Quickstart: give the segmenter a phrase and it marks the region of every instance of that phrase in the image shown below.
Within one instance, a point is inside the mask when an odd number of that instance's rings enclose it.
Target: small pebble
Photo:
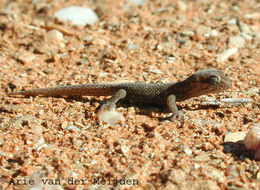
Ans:
[[[222,62],[226,60],[231,56],[237,53],[238,49],[237,47],[232,47],[234,48],[230,48],[225,50],[216,56],[216,61],[218,62]]]
[[[258,12],[254,12],[256,13],[249,14],[245,14],[244,17],[246,19],[260,19],[260,13]]]
[[[230,25],[236,25],[238,21],[237,20],[236,18],[233,18],[229,20],[228,23]]]
[[[184,150],[185,153],[190,156],[191,154],[192,156],[192,151],[189,149],[185,147]]]
[[[66,126],[65,130],[74,130],[75,132],[79,132],[81,130],[79,128],[73,125],[71,125],[67,127]]]
[[[44,138],[42,137],[35,137],[34,145],[33,145],[35,150],[36,148],[38,151],[43,148],[46,147],[47,147],[47,145]]]
[[[60,31],[53,29],[55,30],[51,30],[46,33],[45,37],[48,43],[49,42],[60,43],[63,39],[63,35]]]
[[[196,33],[200,35],[203,35],[207,33],[205,32],[207,32],[211,29],[208,27],[203,25],[199,25],[196,29]]]
[[[129,43],[128,45],[128,49],[132,50],[136,49],[136,45],[133,43]]]
[[[195,33],[194,32],[189,30],[186,30],[182,32],[183,35],[188,36],[193,36]]]
[[[204,36],[207,37],[217,37],[218,35],[217,31],[215,30],[211,30],[207,32],[206,32]]]
[[[35,56],[35,55],[28,51],[22,51],[22,52],[18,54],[17,59],[23,63],[24,64],[32,63],[36,57]]]
[[[163,13],[168,11],[170,9],[167,7],[162,7],[158,8],[152,11],[153,14]]]
[[[159,69],[154,69],[149,71],[154,74],[159,74],[157,75],[164,73]]]
[[[218,47],[213,45],[208,45],[207,48],[207,50],[211,51],[215,51],[218,50]]]
[[[251,99],[243,98],[225,98],[221,99],[221,102],[224,103],[231,105],[235,105],[236,106],[241,105],[252,102],[252,101]]]
[[[175,63],[173,62],[177,59],[175,57],[171,56],[170,56],[167,61],[169,63]]]
[[[233,133],[228,133],[225,135],[224,142],[236,142],[240,141],[244,139],[246,135],[246,132],[235,132]]]
[[[108,124],[110,125],[114,125],[120,123],[123,125],[124,125],[125,118],[124,117],[122,114],[113,110],[109,111],[107,110],[103,110],[98,113],[98,119],[99,121],[103,121]]]
[[[248,25],[242,22],[239,23],[239,27],[240,29],[242,34],[246,34],[251,35],[252,34],[251,27]]]
[[[238,177],[239,175],[237,168],[235,165],[230,165],[226,170],[226,172],[225,172],[228,179],[230,179]]]
[[[237,36],[233,36],[229,38],[229,47],[233,48],[231,47],[236,47],[240,48],[244,47],[245,43],[245,39],[241,36],[239,35],[235,35]]]
[[[97,22],[98,21],[98,17],[97,15],[92,9],[84,7],[76,6],[68,6],[70,7],[63,8],[54,13],[54,17],[62,21],[70,21],[74,24],[72,25],[82,25],[93,24]]]
[[[121,149],[124,154],[128,152],[130,150],[129,146],[127,146],[123,145],[121,148]]]
[[[131,3],[139,6],[140,5],[144,4],[146,1],[147,0],[125,0],[129,3]]]
[[[249,96],[255,96],[260,92],[258,87],[253,87],[248,89],[244,91],[243,92],[243,93]]]
[[[177,8],[181,11],[186,11],[187,9],[187,5],[185,1],[179,1],[181,0],[177,1]]]
[[[241,106],[241,105],[253,102],[251,99],[243,98],[224,98],[219,101],[214,100],[210,100],[203,102],[202,101],[202,105],[207,106],[205,105],[210,106],[215,106],[213,105],[218,106],[216,105],[221,106],[227,106],[225,105],[234,106]]]

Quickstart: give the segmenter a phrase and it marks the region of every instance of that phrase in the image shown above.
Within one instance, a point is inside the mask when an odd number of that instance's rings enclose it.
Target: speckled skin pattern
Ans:
[[[118,100],[123,99],[128,101],[133,104],[138,105],[150,105],[162,107],[169,107],[170,111],[174,113],[175,117],[178,115],[178,110],[176,104],[176,102],[185,100],[194,97],[211,93],[216,93],[224,91],[231,87],[231,82],[229,78],[225,76],[223,72],[219,70],[209,69],[204,69],[196,72],[189,77],[183,81],[175,83],[155,84],[146,84],[141,82],[131,83],[105,84],[87,84],[75,85],[61,86],[53,88],[34,89],[16,92],[9,93],[8,96],[43,96],[47,97],[68,96],[112,96],[112,97],[105,106],[110,108],[115,107],[115,104]]]

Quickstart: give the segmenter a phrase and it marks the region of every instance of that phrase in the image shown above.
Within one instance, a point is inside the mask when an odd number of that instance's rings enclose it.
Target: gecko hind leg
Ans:
[[[183,123],[183,114],[182,112],[178,110],[176,103],[176,97],[175,95],[171,95],[167,97],[167,104],[169,108],[169,109],[173,114],[171,118],[172,121],[176,120],[177,117],[179,121],[180,120],[181,123]]]
[[[109,111],[113,110],[114,108],[115,110],[116,104],[120,99],[121,99],[125,98],[127,93],[125,89],[121,89],[119,90],[109,99],[108,99],[106,103],[102,105],[101,110],[103,110],[107,108],[108,108]]]

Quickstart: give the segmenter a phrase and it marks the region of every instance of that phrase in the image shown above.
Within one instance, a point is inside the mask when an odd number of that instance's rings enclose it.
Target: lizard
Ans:
[[[176,102],[183,101],[195,97],[212,93],[219,93],[231,88],[232,84],[230,79],[220,70],[212,69],[204,69],[196,72],[184,80],[179,82],[163,83],[153,83],[147,84],[143,82],[125,83],[111,83],[113,84],[100,83],[61,86],[50,88],[44,88],[27,90],[8,93],[8,97],[16,97],[41,96],[45,97],[76,96],[111,96],[106,103],[101,106],[101,110],[107,109],[111,110],[115,108],[118,101],[122,99],[126,100],[135,105],[148,105],[160,107],[168,107],[171,113],[172,113],[171,120],[175,120],[177,118],[181,121],[183,116],[182,112],[178,110]]]

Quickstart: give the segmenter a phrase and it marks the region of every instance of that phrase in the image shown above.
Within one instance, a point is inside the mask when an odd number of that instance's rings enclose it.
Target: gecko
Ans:
[[[32,96],[55,97],[88,96],[111,96],[111,98],[106,101],[106,103],[101,106],[101,110],[107,109],[111,110],[116,107],[116,103],[120,100],[125,100],[135,105],[147,105],[161,107],[168,107],[168,108],[172,114],[171,119],[172,121],[177,119],[182,120],[183,114],[178,109],[176,102],[183,101],[195,97],[212,93],[219,93],[231,88],[232,84],[230,79],[225,75],[223,71],[214,69],[204,69],[196,72],[184,80],[179,82],[163,83],[152,83],[148,84],[143,82],[125,83],[111,83],[113,84],[100,83],[61,86],[50,88],[44,88],[27,90],[8,93],[8,97],[25,97]]]

